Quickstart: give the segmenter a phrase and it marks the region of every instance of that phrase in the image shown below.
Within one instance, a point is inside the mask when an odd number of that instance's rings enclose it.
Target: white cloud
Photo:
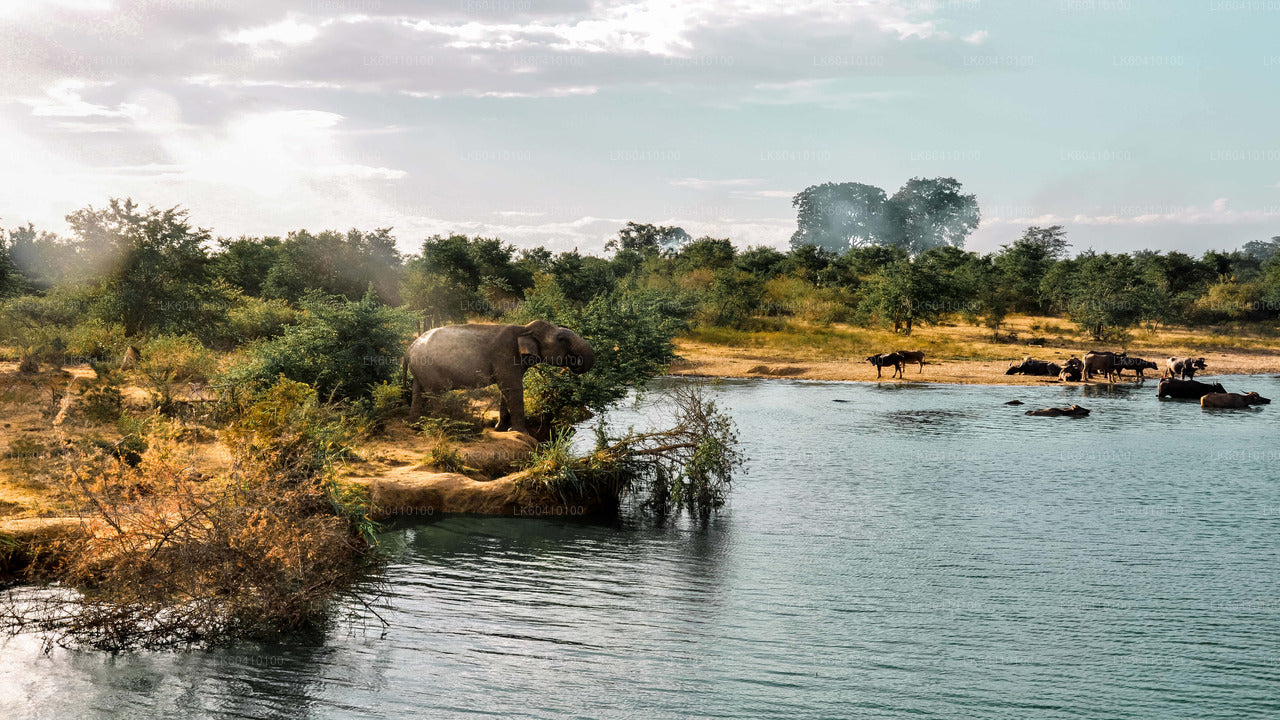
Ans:
[[[1169,207],[1165,206],[1124,208],[1119,208],[1117,212],[1092,214],[1082,213],[1067,215],[1047,213],[1036,216],[1012,217],[994,217],[983,220],[984,224],[1020,226],[1031,225],[1071,225],[1133,227],[1167,225],[1233,225],[1272,221],[1280,218],[1280,210],[1272,208],[1252,210],[1230,210],[1227,198],[1220,198],[1213,201],[1208,209],[1193,205]]]
[[[224,34],[223,37],[227,42],[252,46],[275,45],[293,46],[308,43],[315,39],[319,32],[319,26],[301,22],[296,17],[290,16],[276,23],[244,29]]]
[[[46,88],[45,97],[25,99],[24,103],[31,107],[32,115],[39,117],[78,118],[128,118],[138,116],[142,110],[139,106],[125,103],[110,107],[89,102],[83,99],[82,91],[94,87],[106,87],[112,83],[94,83],[74,78],[65,78]]]
[[[979,45],[985,42],[989,38],[989,33],[985,30],[978,30],[962,38],[963,42],[974,45]]]
[[[742,178],[714,180],[689,177],[669,180],[669,185],[680,187],[687,187],[699,190],[722,187],[735,187],[757,185],[763,183],[764,179],[752,178]]]

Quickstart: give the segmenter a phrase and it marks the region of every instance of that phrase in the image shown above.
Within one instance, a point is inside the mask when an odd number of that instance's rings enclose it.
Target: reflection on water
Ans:
[[[245,646],[208,653],[158,653],[116,657],[61,651],[44,658],[29,637],[9,642],[1,656],[0,717],[396,717],[485,715],[505,717],[1150,717],[1268,717],[1280,711],[1280,498],[1275,407],[1245,412],[1205,412],[1193,403],[1156,402],[1154,386],[916,387],[790,381],[725,382],[720,403],[735,414],[750,461],[725,511],[707,527],[586,524],[567,520],[456,518],[390,527],[385,538],[396,554],[376,609],[391,627],[370,622],[276,647]],[[1078,403],[1094,411],[1084,420],[1026,417],[1026,409]],[[1220,378],[1228,388],[1280,396],[1280,383],[1271,378]],[[628,410],[616,422],[643,423],[643,413]]]

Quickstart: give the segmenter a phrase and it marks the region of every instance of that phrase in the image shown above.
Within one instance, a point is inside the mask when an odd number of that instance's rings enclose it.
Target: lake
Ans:
[[[749,461],[724,510],[707,526],[592,525],[571,520],[453,518],[396,525],[384,537],[396,555],[386,572],[387,594],[375,607],[390,624],[343,624],[326,638],[277,647],[118,656],[58,650],[45,657],[32,637],[10,640],[0,655],[0,717],[239,717],[320,718],[491,717],[730,718],[938,717],[1007,718],[1242,718],[1280,715],[1280,381],[1269,377],[1214,377],[1233,391],[1257,390],[1278,404],[1249,410],[1203,412],[1195,402],[1157,401],[1152,380],[1140,387],[1002,387],[828,383],[776,380],[724,381],[717,399],[735,417]],[[1025,409],[1075,403],[1094,411],[1085,419],[1026,417]],[[630,407],[616,414],[618,423],[643,422],[643,412]]]

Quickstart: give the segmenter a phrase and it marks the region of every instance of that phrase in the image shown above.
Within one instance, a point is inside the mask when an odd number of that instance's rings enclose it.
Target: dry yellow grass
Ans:
[[[1125,342],[1105,343],[1080,338],[1071,322],[1058,318],[1014,317],[1001,331],[1017,335],[1018,341],[993,342],[988,328],[964,324],[919,327],[909,336],[896,335],[890,331],[849,326],[792,323],[779,330],[750,332],[716,328],[696,330],[677,340],[678,359],[671,367],[671,374],[728,377],[761,377],[776,376],[820,380],[877,381],[876,370],[864,360],[868,355],[897,349],[924,350],[928,363],[921,373],[918,366],[906,366],[903,380],[889,380],[890,371],[884,371],[882,381],[1020,385],[1056,382],[1056,378],[1003,375],[1009,364],[1028,356],[1056,362],[1094,350],[1123,350],[1159,363],[1161,370],[1146,373],[1159,376],[1169,356],[1206,357],[1209,374],[1280,373],[1280,336],[1273,327],[1191,329],[1177,328],[1135,331]]]

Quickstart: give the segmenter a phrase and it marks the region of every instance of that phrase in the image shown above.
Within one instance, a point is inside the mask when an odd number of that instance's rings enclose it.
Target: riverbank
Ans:
[[[1240,327],[1195,329],[1175,328],[1135,332],[1127,341],[1106,343],[1081,339],[1065,321],[1049,318],[1021,317],[1012,319],[1002,331],[1002,341],[994,341],[988,328],[970,325],[947,325],[919,328],[910,336],[844,325],[812,326],[793,324],[766,332],[722,330],[695,331],[676,340],[678,359],[670,368],[671,375],[747,378],[787,377],[797,379],[875,382],[926,382],[960,384],[1031,385],[1060,382],[1055,378],[1003,374],[1010,364],[1028,356],[1058,363],[1093,349],[1122,351],[1157,362],[1159,369],[1146,371],[1147,377],[1160,377],[1168,357],[1204,357],[1209,368],[1200,374],[1280,374],[1280,340],[1274,327]],[[884,370],[880,379],[865,357],[897,349],[924,350],[926,366],[906,365],[903,379],[890,378],[892,368]],[[1131,372],[1124,377],[1136,380]]]

